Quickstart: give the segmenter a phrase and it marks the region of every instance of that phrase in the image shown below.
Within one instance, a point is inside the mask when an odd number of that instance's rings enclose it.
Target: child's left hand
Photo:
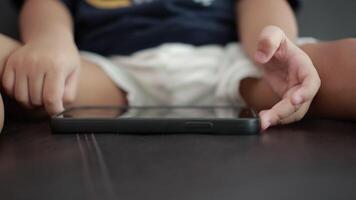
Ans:
[[[269,110],[260,111],[261,125],[263,130],[264,130],[271,126],[279,124],[288,124],[299,120],[303,118],[307,112],[312,102],[320,87],[321,82],[317,71],[308,55],[291,41],[288,38],[280,28],[273,26],[268,26],[262,31],[258,45],[258,49],[255,55],[256,61],[261,64],[264,72],[264,77],[274,91],[282,99]]]

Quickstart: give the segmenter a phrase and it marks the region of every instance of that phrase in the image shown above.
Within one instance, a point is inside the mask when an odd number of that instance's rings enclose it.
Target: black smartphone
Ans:
[[[201,107],[191,106],[143,107],[132,106],[112,107],[107,106],[105,107],[76,107],[68,109],[51,119],[51,128],[53,133],[60,134],[92,133],[137,134],[180,134],[184,133],[201,134],[258,134],[260,131],[260,121],[254,110],[247,108],[212,106]]]

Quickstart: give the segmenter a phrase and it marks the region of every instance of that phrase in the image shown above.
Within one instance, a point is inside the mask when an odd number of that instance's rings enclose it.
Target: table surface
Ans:
[[[0,199],[8,200],[36,199],[60,200],[67,199],[108,199],[173,200],[180,199],[184,200],[267,199],[299,200],[312,199],[330,199],[345,200],[356,199],[356,124],[349,122],[318,120],[307,120],[298,124],[270,129],[266,135],[252,136],[177,135],[152,135],[148,136],[128,135],[51,135],[47,122],[33,123],[11,123],[0,137]],[[349,20],[355,18],[356,1],[352,0],[338,1],[304,0],[305,5],[299,14],[301,35],[315,37],[321,39],[332,39],[355,36],[356,28]],[[16,14],[9,4],[10,0],[0,0],[0,32],[16,37]]]
[[[226,136],[185,134],[181,135],[102,135],[94,134],[72,135],[52,135],[47,122],[33,123],[11,123],[0,137],[0,199],[110,199],[140,199],[151,200],[164,199],[205,200],[216,199],[220,200],[233,199],[356,199],[356,123],[313,119],[287,126],[270,129],[266,134],[251,136]]]

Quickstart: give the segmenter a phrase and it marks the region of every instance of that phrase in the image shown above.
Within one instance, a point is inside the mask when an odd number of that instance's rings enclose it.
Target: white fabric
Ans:
[[[140,106],[144,105],[151,106],[174,105],[219,105],[224,106],[229,105],[244,106],[245,104],[239,93],[239,89],[240,81],[247,77],[253,77],[257,78],[261,77],[261,72],[247,57],[238,43],[232,43],[225,46],[210,45],[199,47],[183,44],[174,44],[165,44],[156,48],[149,49],[138,52],[130,56],[114,56],[109,58],[105,58],[91,53],[82,53],[83,56],[100,66],[103,70],[119,87],[127,92],[128,96],[128,101],[130,105]],[[315,39],[301,39],[298,43],[304,43],[315,42]]]

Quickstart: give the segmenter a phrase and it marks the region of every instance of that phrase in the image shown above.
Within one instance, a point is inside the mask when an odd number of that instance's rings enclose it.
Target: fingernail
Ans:
[[[260,51],[257,51],[255,55],[256,60],[263,63],[266,62],[267,59],[267,55]]]
[[[268,129],[271,125],[271,123],[270,122],[266,122],[263,129],[264,131]]]

